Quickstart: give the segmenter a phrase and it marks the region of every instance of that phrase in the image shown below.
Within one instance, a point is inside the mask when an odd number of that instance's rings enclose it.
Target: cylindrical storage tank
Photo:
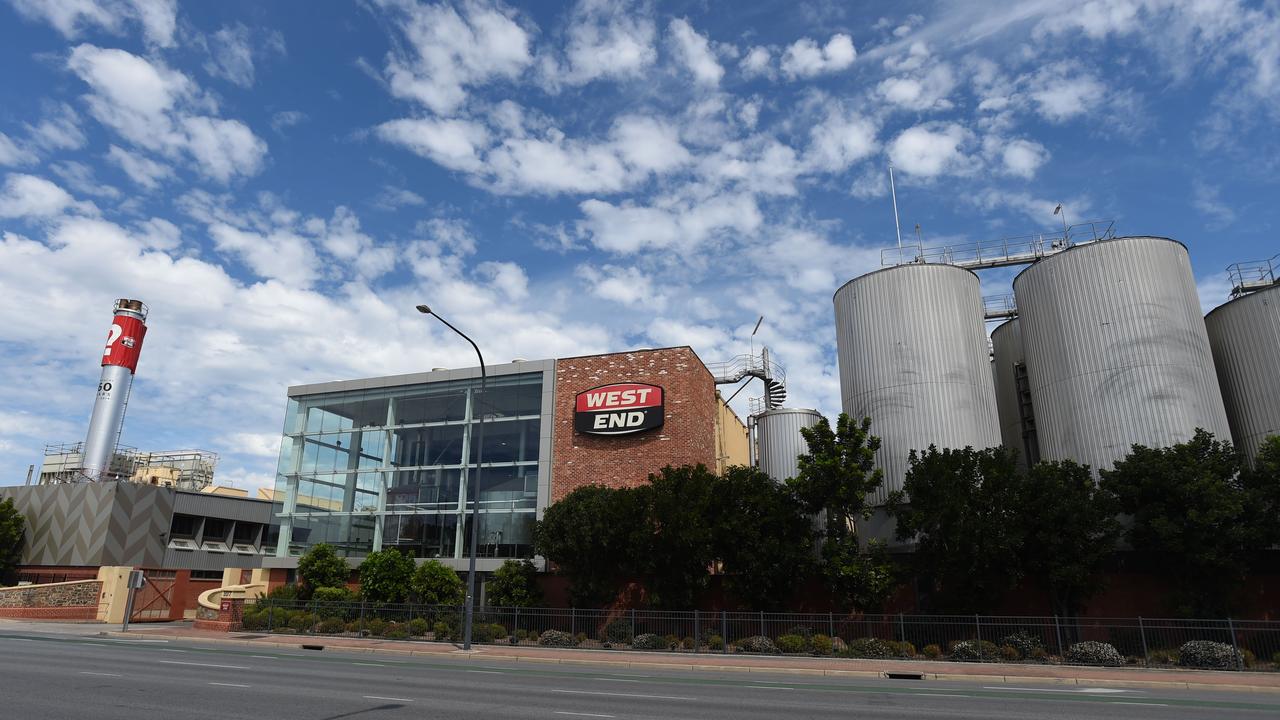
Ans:
[[[1187,250],[1180,242],[1158,237],[1127,237],[1076,246],[1039,261],[1022,271],[1014,281],[1039,449],[1043,460],[1072,460],[1105,470],[1127,455],[1135,443],[1158,448],[1185,441],[1200,427],[1225,440],[1231,439]]]
[[[798,470],[797,457],[808,452],[808,447],[800,432],[801,428],[817,424],[823,417],[818,411],[810,409],[797,409],[780,408],[769,410],[754,417],[758,455],[758,466],[778,483],[797,476]]]
[[[901,489],[910,451],[935,445],[941,448],[987,448],[1001,444],[978,276],[969,270],[942,264],[912,264],[880,270],[851,280],[834,293],[842,410],[857,419],[871,417],[871,433],[882,440],[877,460],[885,475],[883,488],[870,500],[877,505],[885,501],[889,492]]]
[[[1038,451],[1035,445],[1034,425],[1029,400],[1025,395],[1025,357],[1023,349],[1020,322],[1016,317],[999,325],[991,334],[993,353],[992,365],[998,418],[1002,443],[1005,447],[1016,450],[1023,467],[1038,460]]]
[[[1229,424],[1236,445],[1252,466],[1262,442],[1269,435],[1280,435],[1280,285],[1238,297],[1212,311],[1204,318]]]
[[[147,307],[139,300],[121,299],[115,303],[112,323],[101,358],[102,370],[82,456],[82,473],[88,480],[102,480],[110,468],[111,462],[121,431],[130,390],[146,330]]]

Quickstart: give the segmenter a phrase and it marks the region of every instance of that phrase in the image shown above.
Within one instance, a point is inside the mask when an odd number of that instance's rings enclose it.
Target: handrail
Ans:
[[[980,241],[972,243],[926,247],[920,244],[886,248],[882,250],[882,266],[928,263],[948,264],[971,268],[982,268],[1026,264],[1076,245],[1114,238],[1114,220],[1087,220],[1069,226],[1060,231],[1056,231],[1004,237],[994,241]]]

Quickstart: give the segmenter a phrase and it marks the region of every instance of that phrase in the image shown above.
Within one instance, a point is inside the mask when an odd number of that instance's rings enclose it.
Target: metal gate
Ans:
[[[143,587],[135,591],[133,610],[130,616],[130,622],[164,621],[170,620],[174,590],[176,583],[176,571],[168,570],[144,570],[145,582]]]

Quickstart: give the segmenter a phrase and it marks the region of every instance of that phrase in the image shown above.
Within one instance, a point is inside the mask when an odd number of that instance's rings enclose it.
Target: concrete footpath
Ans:
[[[499,660],[532,663],[599,665],[627,668],[728,672],[761,672],[834,677],[881,677],[897,673],[921,675],[923,680],[972,681],[984,683],[1045,683],[1049,684],[1263,692],[1280,693],[1280,672],[1243,672],[1172,669],[1112,668],[1029,664],[965,663],[934,661],[848,659],[843,658],[567,649],[495,644],[474,645],[468,654],[455,644],[423,641],[399,641],[344,637],[304,636],[242,632],[227,633],[197,630],[185,625],[132,625],[127,633],[116,631],[103,633],[116,638],[160,638],[247,646],[297,649],[304,645],[320,645],[333,650],[465,661]]]

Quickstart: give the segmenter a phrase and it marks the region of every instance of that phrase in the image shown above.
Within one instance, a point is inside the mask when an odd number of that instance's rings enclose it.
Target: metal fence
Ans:
[[[682,653],[764,653],[893,659],[935,659],[980,662],[1063,664],[1120,664],[1151,667],[1185,666],[1235,670],[1280,671],[1280,621],[1132,618],[1087,618],[961,615],[848,615],[832,613],[729,612],[486,607],[475,610],[473,642],[597,649],[647,650]],[[368,603],[331,603],[268,599],[245,608],[243,626],[246,631],[289,634],[380,638],[392,640],[460,642],[464,609],[460,606]],[[1117,651],[1102,657],[1085,652],[1085,642],[1106,643]],[[1220,644],[1207,649],[1216,660],[1206,661],[1204,646],[1193,656],[1185,644],[1193,640]]]

